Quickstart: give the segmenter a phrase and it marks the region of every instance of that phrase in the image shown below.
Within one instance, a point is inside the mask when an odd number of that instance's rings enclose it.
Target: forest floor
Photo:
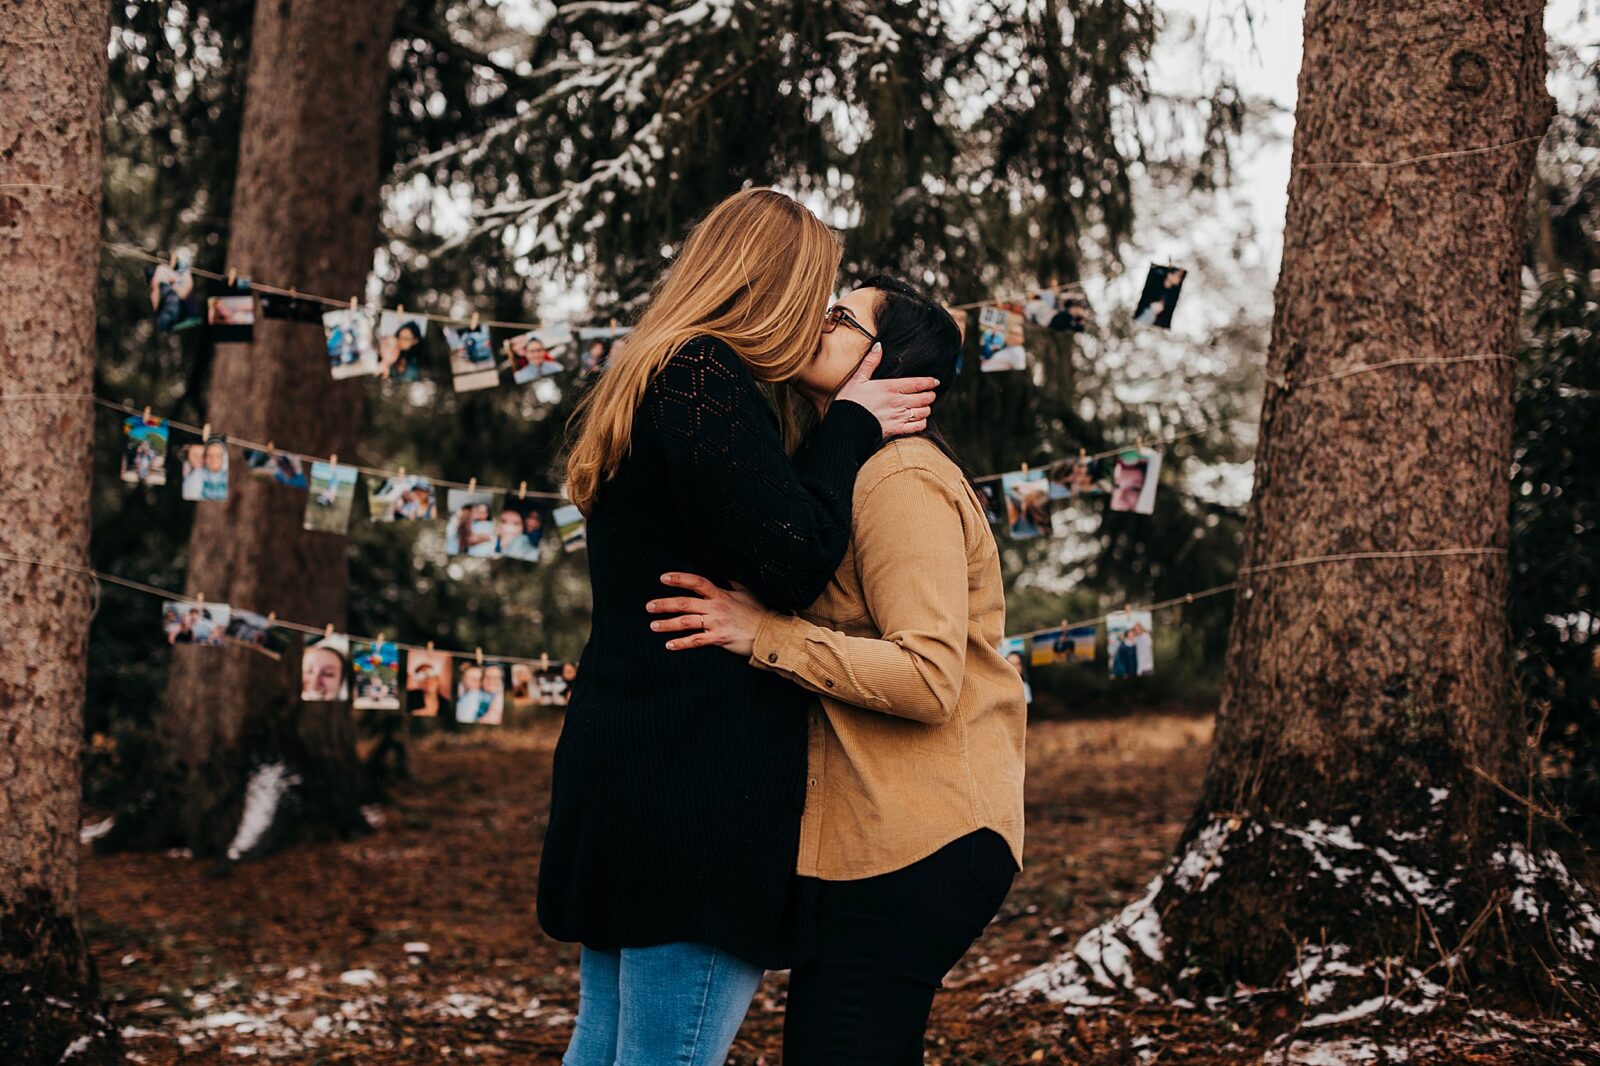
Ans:
[[[302,846],[223,876],[181,855],[84,855],[84,916],[103,985],[133,1062],[235,1063],[243,1058],[302,1063],[433,1063],[454,1059],[558,1064],[577,1006],[577,950],[542,936],[533,911],[534,889],[556,724],[529,730],[432,737],[413,747],[414,781],[397,787],[372,837],[352,842]],[[1064,1018],[1060,1009],[1041,1004],[981,1013],[982,998],[1070,946],[1078,936],[1135,896],[1161,867],[1193,807],[1212,730],[1208,715],[1150,712],[1128,717],[1032,724],[1029,735],[1027,864],[1000,915],[947,980],[930,1022],[927,1062],[944,1066],[1026,1063],[1120,1064],[1351,1063],[1376,1062],[1371,1044],[1283,1042],[1271,1047],[1245,1019],[1155,1007]],[[779,1063],[784,981],[775,973],[762,985],[729,1060],[744,1066]],[[1445,1050],[1413,1044],[1409,1063],[1511,1063],[1487,1040]]]

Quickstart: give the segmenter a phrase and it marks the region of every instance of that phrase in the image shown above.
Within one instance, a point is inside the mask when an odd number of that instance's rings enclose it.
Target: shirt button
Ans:
[[[818,779],[814,777],[809,779],[808,785],[812,788],[816,788],[818,784]]]
[[[826,687],[830,689],[834,687],[834,682],[830,679],[825,679],[824,683]]]
[[[778,660],[778,656],[776,652],[772,652],[767,657],[767,661],[770,663],[776,663]]]

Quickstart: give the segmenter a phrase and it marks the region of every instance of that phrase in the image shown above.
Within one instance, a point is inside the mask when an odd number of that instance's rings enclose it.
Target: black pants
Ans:
[[[923,1063],[923,1037],[933,998],[941,981],[994,917],[1010,888],[1017,867],[1002,836],[984,828],[953,841],[926,858],[900,870],[861,880],[820,882],[819,956],[791,972],[785,1023],[784,1066],[910,1066]]]

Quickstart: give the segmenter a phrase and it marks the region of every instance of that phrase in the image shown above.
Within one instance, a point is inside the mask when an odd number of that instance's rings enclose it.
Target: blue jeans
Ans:
[[[721,1066],[765,971],[713,947],[682,942],[644,948],[627,948],[613,953],[582,948],[580,967],[580,1009],[574,1033],[562,1061],[563,1066]]]

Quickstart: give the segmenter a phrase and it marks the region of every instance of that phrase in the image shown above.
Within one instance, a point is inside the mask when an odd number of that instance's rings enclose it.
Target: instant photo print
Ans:
[[[207,300],[207,320],[212,340],[217,343],[252,343],[256,309],[255,298],[247,280],[240,280],[220,295],[212,296]]]
[[[302,460],[297,456],[274,452],[270,453],[246,448],[244,455],[247,468],[253,478],[296,489],[306,489],[309,485]]]
[[[205,319],[199,294],[195,290],[195,282],[188,260],[178,258],[169,264],[161,264],[147,270],[151,302],[154,313],[156,329],[161,332],[181,332],[193,329],[203,324]]]
[[[409,652],[405,659],[406,695],[406,708],[413,717],[454,719],[454,713],[454,660],[448,653],[422,650]]]
[[[302,297],[262,292],[257,294],[258,312],[262,319],[285,320],[308,324],[323,324],[323,316],[328,310],[327,304]]]
[[[974,483],[988,519],[993,526],[1007,523],[1006,495],[1002,477],[992,477],[978,480]]]
[[[1150,675],[1154,670],[1152,619],[1150,611],[1125,611],[1109,615],[1106,622],[1109,672],[1111,678],[1121,680]]]
[[[337,380],[376,374],[379,368],[378,353],[374,340],[372,320],[366,311],[356,308],[327,311],[322,317],[328,358],[332,377]]]
[[[439,515],[435,490],[426,477],[407,475],[386,479],[369,497],[370,519],[375,522],[426,521],[437,519]]]
[[[510,364],[513,383],[528,384],[562,372],[565,368],[562,360],[575,340],[569,326],[557,325],[517,335],[504,342],[503,351]]]
[[[399,652],[395,643],[387,641],[375,642],[353,642],[351,646],[351,664],[354,688],[354,709],[397,710],[401,707],[399,677],[400,669]]]
[[[586,521],[580,508],[575,505],[566,505],[553,510],[551,517],[556,526],[561,545],[564,551],[571,552],[585,549],[587,544],[586,535]]]
[[[196,601],[163,601],[162,624],[167,645],[191,644],[209,646],[223,645],[231,611],[228,605]]]
[[[479,662],[472,660],[464,660],[457,665],[458,681],[455,700],[455,716],[458,723],[469,724],[498,725],[502,723],[509,680],[509,669],[506,664],[492,661]]]
[[[502,498],[495,519],[495,533],[497,554],[502,557],[531,562],[539,562],[545,533],[551,522],[548,505],[542,499],[525,497],[519,499],[515,493],[507,493]]]
[[[979,341],[980,369],[984,372],[1025,370],[1027,365],[1024,343],[1024,317],[1020,308],[1014,305],[993,305],[979,309]]]
[[[1002,480],[1006,499],[1008,528],[1012,538],[1018,540],[1050,535],[1053,531],[1049,486],[1044,469],[1022,472],[1014,472],[1003,475]]]
[[[349,681],[350,642],[347,636],[340,634],[320,635],[307,633],[301,655],[302,702],[342,702],[349,699]]]
[[[1162,457],[1161,452],[1144,449],[1128,449],[1114,459],[1111,511],[1129,512],[1147,515],[1153,513]]]
[[[1174,311],[1178,301],[1186,274],[1186,270],[1174,266],[1152,265],[1150,269],[1134,315],[1134,321],[1140,324],[1170,329]]]
[[[355,496],[358,471],[353,467],[331,465],[325,462],[313,462],[311,471],[308,495],[302,527],[309,531],[343,534],[347,533]]]
[[[406,314],[397,310],[383,310],[380,316],[377,329],[378,373],[389,379],[410,382],[421,380],[420,370],[425,350],[424,343],[428,330],[428,320],[419,316]]]
[[[170,432],[169,424],[163,419],[147,419],[141,416],[124,418],[120,479],[126,483],[160,487],[166,483],[166,469]]]
[[[490,342],[488,328],[474,328],[460,329],[446,327],[444,333],[450,352],[450,364],[455,391],[460,392],[474,391],[495,386],[499,383],[499,371]]]
[[[447,493],[446,554],[481,558],[496,558],[499,554],[496,496],[493,492],[451,489]]]
[[[239,645],[261,653],[274,660],[280,660],[287,646],[283,631],[272,624],[268,618],[253,612],[234,608],[225,628],[225,638],[227,643]]]
[[[229,450],[223,436],[212,436],[202,440],[191,436],[181,444],[182,468],[181,497],[187,501],[226,501],[229,493]]]
[[[581,373],[588,374],[601,371],[621,352],[626,335],[632,332],[632,327],[586,327],[577,331],[580,367]]]

